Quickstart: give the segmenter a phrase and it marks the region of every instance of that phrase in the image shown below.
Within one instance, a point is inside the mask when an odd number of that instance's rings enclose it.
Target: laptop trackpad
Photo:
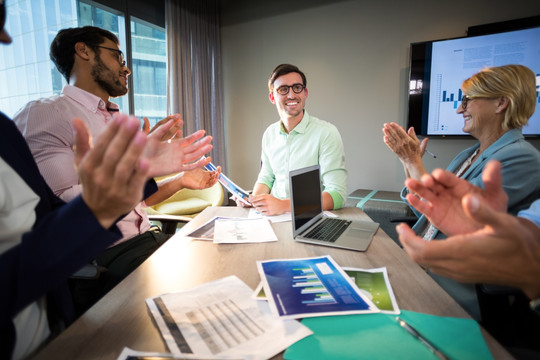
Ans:
[[[358,239],[371,239],[374,233],[372,230],[365,230],[357,228],[350,228],[347,232],[346,236],[347,238]]]

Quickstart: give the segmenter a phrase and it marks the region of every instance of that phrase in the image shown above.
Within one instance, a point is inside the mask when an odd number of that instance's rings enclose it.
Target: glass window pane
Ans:
[[[51,96],[55,90],[59,93],[63,85],[62,79],[49,58],[49,45],[52,39],[61,28],[77,26],[76,0],[20,0],[7,2],[7,14],[6,29],[13,38],[13,43],[8,46],[0,46],[0,79],[6,84],[16,84],[0,90],[0,108],[11,118],[23,106],[29,101],[42,97]]]
[[[20,0],[8,2],[6,28],[14,40],[10,46],[0,46],[0,82],[16,86],[0,88],[0,109],[11,117],[29,101],[42,97],[60,94],[66,81],[49,59],[49,46],[59,30],[65,28],[90,25],[106,29],[118,36],[121,50],[126,53],[126,21],[122,13],[100,5],[93,1],[86,3],[82,0]],[[166,37],[164,29],[132,17],[131,25],[132,61],[131,65],[133,86],[130,90],[134,99],[134,111],[137,116],[147,116],[153,124],[166,116]],[[129,113],[129,95],[110,100],[117,103],[123,112]]]
[[[166,62],[167,62],[165,29],[156,26],[132,17],[131,26],[132,62],[132,74],[134,101],[134,107],[135,115],[139,117],[148,117],[152,126],[166,116]]]

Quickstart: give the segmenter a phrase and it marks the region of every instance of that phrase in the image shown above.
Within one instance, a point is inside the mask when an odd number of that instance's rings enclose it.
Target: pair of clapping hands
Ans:
[[[397,231],[402,245],[413,260],[439,274],[463,282],[500,284],[519,287],[531,298],[539,297],[540,288],[537,280],[540,273],[540,228],[528,220],[510,215],[506,213],[508,198],[502,186],[501,165],[498,161],[489,161],[482,174],[484,189],[479,188],[447,171],[439,169],[423,176],[420,181],[407,179],[405,184],[411,192],[406,196],[410,204],[427,216],[431,223],[449,237],[447,239],[428,242],[418,236],[405,224],[397,225]]]
[[[76,132],[75,145],[75,161],[82,186],[82,198],[104,228],[109,228],[122,215],[132,210],[142,200],[145,183],[151,178],[199,168],[207,164],[212,158],[201,158],[212,149],[212,136],[205,136],[205,130],[200,130],[187,137],[182,137],[182,121],[177,114],[163,120],[150,131],[146,129],[140,130],[140,122],[136,117],[118,113],[107,126],[104,132],[97,138],[92,147],[92,138],[86,125],[81,119],[74,119],[73,124]]]

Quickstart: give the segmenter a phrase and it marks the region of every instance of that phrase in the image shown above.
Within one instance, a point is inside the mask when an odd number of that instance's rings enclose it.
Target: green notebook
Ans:
[[[423,344],[403,329],[395,319],[397,315],[377,314],[354,315],[304,318],[301,322],[315,333],[303,339],[289,347],[283,357],[290,360],[307,359],[311,360],[320,359],[337,359],[341,360],[352,359],[436,359],[435,355],[428,350]],[[466,319],[442,317],[402,310],[399,316],[417,330],[426,338],[451,359],[493,359],[481,333],[479,325],[473,319]]]

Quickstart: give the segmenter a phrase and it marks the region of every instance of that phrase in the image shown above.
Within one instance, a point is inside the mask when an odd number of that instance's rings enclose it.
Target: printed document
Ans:
[[[360,269],[347,267],[343,267],[343,269],[351,278],[360,291],[373,302],[376,307],[383,313],[388,314],[399,314],[400,311],[391,286],[389,280],[386,267],[370,269]],[[267,298],[261,281],[252,294],[252,298],[256,300],[262,300],[266,301]]]
[[[284,222],[291,221],[292,219],[290,211],[283,214],[268,216],[263,215],[260,213],[254,208],[250,208],[248,215],[248,218],[264,218],[269,220],[273,223]]]
[[[386,267],[370,269],[362,269],[343,267],[343,269],[351,278],[360,291],[369,298],[382,313],[391,314],[399,314],[400,312],[398,305],[389,280]]]
[[[241,218],[219,217],[214,217],[196,229],[186,235],[186,236],[191,237],[202,240],[214,240],[215,223],[217,220],[224,219],[243,219]]]
[[[125,347],[122,352],[116,360],[245,360],[249,358],[240,357],[218,356],[199,356],[191,354],[173,355],[174,354],[164,353],[148,352],[136,351],[127,347]]]
[[[345,272],[329,255],[324,257],[261,261],[257,263],[265,294],[272,309],[275,313],[284,318],[298,318],[318,316],[354,314],[379,312],[376,306],[362,293]]]
[[[215,223],[214,238],[214,243],[249,243],[272,242],[278,240],[269,221],[263,218],[255,218],[253,219],[244,218],[240,219],[217,219]]]
[[[236,198],[246,205],[251,206],[249,202],[249,195],[247,191],[246,191],[236,184],[225,175],[222,172],[217,180]],[[212,163],[210,163],[205,166],[205,168],[210,171],[214,171],[218,168]]]
[[[279,353],[297,341],[311,334],[311,330],[295,320],[287,320],[273,316],[266,302],[256,301],[251,298],[252,289],[235,276],[231,276],[207,283],[190,290],[166,294],[145,300],[171,353],[176,354],[215,355],[246,357],[251,354],[250,359],[267,359]]]

